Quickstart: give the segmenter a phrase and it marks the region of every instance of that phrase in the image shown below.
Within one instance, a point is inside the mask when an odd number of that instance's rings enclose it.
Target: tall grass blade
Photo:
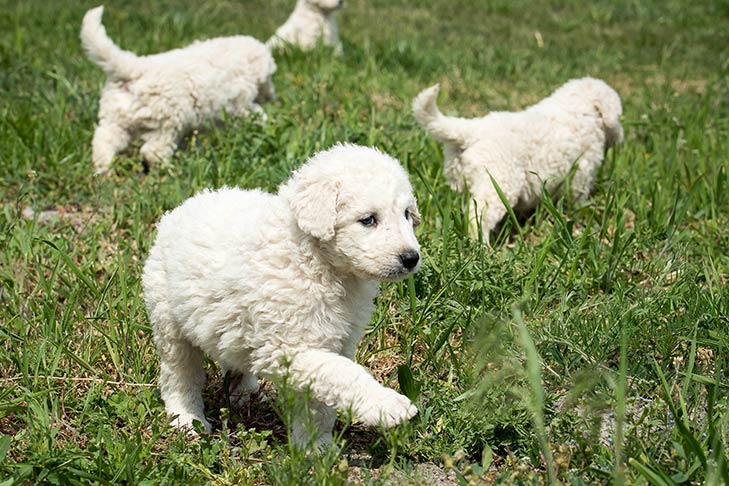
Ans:
[[[526,373],[530,388],[529,403],[535,430],[544,459],[549,484],[556,484],[556,478],[552,455],[546,430],[544,414],[544,391],[541,378],[541,369],[542,363],[533,340],[523,320],[521,312],[517,307],[514,311],[514,320],[518,329],[521,343],[526,355]]]
[[[81,269],[77,266],[66,252],[62,250],[50,240],[42,239],[40,241],[54,249],[58,253],[69,268],[84,284],[98,299],[99,292],[95,285]]]
[[[674,417],[675,423],[684,442],[690,451],[694,453],[701,463],[705,471],[707,465],[707,460],[705,452],[698,441],[689,430],[687,424],[685,423],[686,415],[676,407],[671,397],[671,391],[664,374],[654,359],[654,368],[660,379],[663,389],[665,401]]]
[[[520,236],[522,236],[522,231],[523,231],[518,222],[518,220],[507,198],[497,182],[490,173],[489,177],[498,196],[505,208],[509,217],[509,219],[517,230]]]
[[[627,334],[623,326],[621,326],[620,347],[620,358],[616,390],[616,418],[614,444],[615,444],[615,461],[613,475],[613,482],[617,485],[621,485],[625,483],[623,457],[625,416],[626,412],[627,364]]]
[[[629,458],[629,464],[639,472],[644,479],[654,486],[675,486],[676,484],[672,479],[661,472],[655,470],[650,467],[643,464],[633,458]]]

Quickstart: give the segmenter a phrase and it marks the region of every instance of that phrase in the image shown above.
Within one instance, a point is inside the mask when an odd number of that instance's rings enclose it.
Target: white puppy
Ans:
[[[287,20],[266,43],[271,49],[276,49],[290,45],[296,46],[302,50],[312,50],[321,39],[325,46],[333,47],[336,54],[342,54],[342,49],[334,12],[342,6],[344,0],[298,0],[294,10]]]
[[[521,112],[493,112],[482,118],[468,119],[444,116],[438,109],[436,102],[439,86],[435,85],[421,92],[413,102],[413,111],[416,119],[432,137],[444,144],[444,175],[453,189],[460,192],[467,188],[475,204],[471,216],[472,231],[476,232],[479,220],[486,242],[491,232],[507,211],[491,181],[492,176],[502,190],[509,204],[520,213],[534,208],[541,198],[543,183],[549,192],[556,190],[574,167],[575,171],[570,186],[572,198],[581,203],[590,195],[597,170],[603,160],[605,149],[623,140],[623,131],[619,121],[622,110],[619,95],[603,81],[590,78],[570,80],[547,98]]]
[[[257,190],[226,188],[201,193],[164,215],[158,226],[158,234],[142,273],[144,294],[161,362],[160,389],[168,413],[176,417],[172,424],[187,428],[198,419],[208,432],[211,426],[205,419],[201,390],[205,380],[203,352],[243,378],[234,393],[246,396],[258,389],[258,378],[279,378],[286,375],[294,389],[311,392],[318,446],[330,443],[337,410],[351,409],[356,419],[367,425],[395,426],[418,412],[407,398],[381,385],[352,359],[373,311],[379,281],[398,281],[419,270],[420,250],[413,230],[420,218],[407,174],[396,160],[374,149],[351,145],[338,145],[309,159],[274,195]],[[301,416],[292,423],[292,440],[303,447],[309,438]]]
[[[115,154],[125,149],[134,138],[138,137],[145,141],[140,152],[148,162],[167,162],[185,133],[199,126],[206,120],[220,119],[223,111],[235,116],[242,116],[254,112],[264,115],[259,103],[271,99],[274,95],[272,79],[276,66],[268,48],[252,37],[242,36],[224,37],[195,42],[189,46],[154,55],[141,56],[122,50],[110,40],[101,22],[103,6],[88,10],[83,20],[81,32],[82,43],[90,59],[105,70],[107,78],[100,100],[99,122],[93,137],[93,162],[97,173],[106,173]]]

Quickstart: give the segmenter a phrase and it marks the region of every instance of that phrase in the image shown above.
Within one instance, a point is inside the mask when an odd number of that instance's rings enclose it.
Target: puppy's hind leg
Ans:
[[[165,404],[166,411],[173,417],[172,425],[193,432],[192,424],[194,420],[200,421],[206,432],[210,433],[212,429],[209,423],[204,416],[204,406],[201,393],[206,378],[203,366],[203,352],[189,342],[155,326],[154,337],[160,357],[160,374],[159,383],[161,396]]]
[[[474,207],[471,212],[470,219],[472,232],[477,235],[479,221],[484,241],[489,244],[491,233],[508,212],[508,210],[491,180],[491,176],[495,180],[506,200],[506,204],[513,208],[519,200],[519,191],[523,184],[523,179],[513,173],[506,171],[501,171],[497,168],[485,173],[478,183],[471,188]]]
[[[228,377],[228,389],[231,405],[244,406],[250,399],[252,394],[256,393],[260,387],[258,379],[254,374],[232,370],[223,369],[223,373]]]
[[[307,449],[312,442],[316,449],[323,450],[332,445],[333,441],[333,436],[332,432],[336,421],[337,416],[336,409],[327,405],[320,401],[313,398],[307,400],[305,393],[297,393],[297,401],[296,405],[290,426],[290,438],[292,443],[296,446],[302,449]]]
[[[591,194],[596,174],[599,164],[591,162],[590,156],[597,157],[601,155],[588,153],[577,163],[577,167],[570,181],[570,194],[573,201],[578,204],[584,204]]]
[[[114,156],[128,146],[131,138],[129,133],[122,127],[107,120],[101,119],[94,133],[92,144],[92,158],[94,165],[95,174],[104,174],[108,171]]]
[[[163,165],[167,165],[172,155],[177,148],[178,133],[174,131],[168,131],[161,130],[146,133],[141,137],[146,141],[141,148],[140,152],[144,158],[150,165],[154,163],[160,163]]]

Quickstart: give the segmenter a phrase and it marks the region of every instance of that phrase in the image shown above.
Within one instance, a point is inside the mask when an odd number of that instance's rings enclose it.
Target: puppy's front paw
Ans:
[[[417,409],[408,398],[388,388],[384,388],[382,393],[371,397],[369,402],[363,409],[358,418],[361,422],[367,425],[379,425],[390,428],[403,422],[409,419],[418,413]]]

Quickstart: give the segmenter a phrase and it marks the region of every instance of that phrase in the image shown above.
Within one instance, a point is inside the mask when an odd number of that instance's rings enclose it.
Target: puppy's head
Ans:
[[[258,103],[263,103],[275,99],[275,90],[272,78],[277,69],[277,66],[269,48],[258,41],[252,40],[252,48],[248,50],[248,61],[252,75],[255,80],[257,92],[254,100]]]
[[[609,147],[623,142],[623,129],[620,123],[620,118],[622,114],[622,105],[618,93],[602,80],[587,77],[569,81],[553,94],[562,100],[564,106],[576,109],[581,113],[585,111],[595,113],[600,121],[605,134],[605,146]]]
[[[344,0],[303,0],[308,4],[324,12],[331,12],[337,10],[343,6]]]
[[[420,266],[420,248],[413,230],[421,222],[417,206],[406,172],[396,160],[375,149],[352,145],[337,145],[331,149],[317,154],[298,170],[278,192],[290,205],[297,226],[304,233],[318,240],[319,246],[329,262],[339,270],[370,280],[399,280],[418,270]]]

